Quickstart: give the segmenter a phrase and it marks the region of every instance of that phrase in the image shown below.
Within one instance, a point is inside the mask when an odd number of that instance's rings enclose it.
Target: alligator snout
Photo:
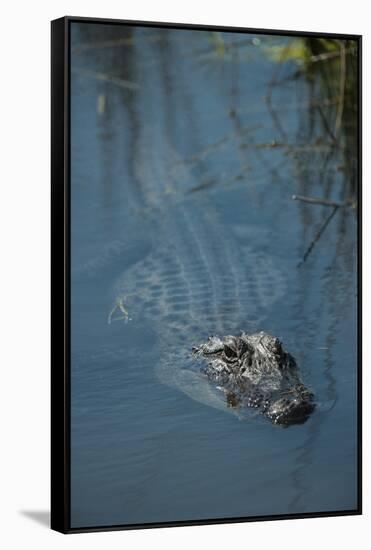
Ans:
[[[304,397],[299,395],[298,396],[284,397],[277,400],[270,404],[264,412],[269,419],[275,424],[285,425],[300,424],[304,423],[308,418],[315,408],[315,404],[313,402],[313,394],[309,393],[310,394]]]

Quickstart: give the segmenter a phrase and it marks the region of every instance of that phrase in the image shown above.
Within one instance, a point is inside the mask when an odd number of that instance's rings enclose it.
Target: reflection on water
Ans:
[[[357,78],[355,45],[350,41],[307,39],[72,23],[72,151],[72,321],[72,525],[76,527],[355,509],[356,505],[356,286]],[[256,415],[243,415],[225,406],[221,394],[212,391],[189,359],[189,350],[211,333],[265,330],[278,336],[297,360],[305,383],[313,388],[318,406],[307,423],[282,430]]]

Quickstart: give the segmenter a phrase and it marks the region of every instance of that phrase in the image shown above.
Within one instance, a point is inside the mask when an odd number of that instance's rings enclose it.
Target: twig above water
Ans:
[[[323,206],[337,207],[335,208],[350,206],[352,203],[351,199],[344,202],[339,202],[323,198],[317,198],[299,195],[292,195],[292,199],[295,200],[312,204],[325,205]]]
[[[332,211],[330,213],[325,219],[317,232],[308,247],[302,259],[297,265],[298,269],[305,262],[315,246],[318,241],[319,241],[325,230],[336,213],[340,208],[351,207],[355,205],[354,199],[349,199],[343,202],[333,201],[328,199],[322,198],[317,198],[299,195],[293,195],[291,199],[296,200],[310,204],[332,207]]]
[[[301,267],[304,262],[305,262],[312,251],[314,247],[321,237],[331,220],[333,218],[339,207],[340,206],[335,206],[331,212],[326,218],[318,231],[308,247],[302,259],[298,264],[297,267]]]
[[[343,54],[342,53],[341,51],[330,51],[332,52],[327,52],[311,56],[308,61],[310,63],[314,63],[324,61],[338,57]],[[356,48],[352,47],[348,47],[348,48],[343,47],[344,55],[353,54],[356,52]]]

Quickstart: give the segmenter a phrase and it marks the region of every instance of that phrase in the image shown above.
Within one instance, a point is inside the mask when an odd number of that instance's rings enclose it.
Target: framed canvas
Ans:
[[[361,514],[361,36],[66,17],[52,23],[52,528],[65,533],[89,531]]]

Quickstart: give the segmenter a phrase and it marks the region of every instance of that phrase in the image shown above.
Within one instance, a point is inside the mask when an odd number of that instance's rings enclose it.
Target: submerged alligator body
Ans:
[[[205,358],[207,363],[203,370],[209,379],[225,392],[227,404],[231,407],[253,407],[258,409],[275,424],[286,425],[296,424],[305,422],[314,409],[313,394],[301,382],[296,361],[289,353],[284,350],[280,341],[276,338],[264,332],[249,335],[244,333],[239,336],[211,337],[203,344],[193,350],[196,354]]]

